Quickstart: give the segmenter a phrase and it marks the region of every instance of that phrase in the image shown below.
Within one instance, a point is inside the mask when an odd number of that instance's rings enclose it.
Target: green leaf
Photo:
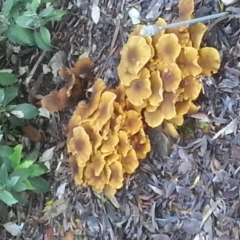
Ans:
[[[8,177],[8,173],[7,168],[5,164],[2,164],[1,168],[0,169],[0,181],[2,185],[6,185],[7,183]]]
[[[48,16],[44,18],[45,22],[53,21],[57,21],[61,19],[67,12],[68,11],[62,10],[53,10],[51,14]]]
[[[16,185],[19,180],[19,176],[16,176],[12,177],[8,180],[7,181],[6,187],[10,189],[14,186]]]
[[[13,115],[9,118],[8,119],[8,120],[10,123],[9,129],[12,130],[18,127],[26,125],[25,124],[24,120],[25,121],[26,120],[18,118]]]
[[[0,190],[0,200],[1,200],[9,206],[11,206],[13,204],[17,203],[18,201],[11,193],[5,190]]]
[[[16,168],[20,163],[22,156],[22,152],[23,146],[20,144],[16,146],[15,145],[13,153],[11,154],[9,158],[10,158],[11,164],[14,167],[12,168]]]
[[[4,106],[8,105],[11,101],[17,97],[18,93],[18,87],[16,86],[12,86],[4,88],[4,97],[5,95],[3,103]]]
[[[16,20],[16,22],[19,26],[23,28],[34,29],[40,27],[41,25],[40,18],[39,20],[38,16],[19,16]]]
[[[11,155],[13,151],[13,149],[11,147],[3,145],[0,145],[0,156],[4,157],[7,156]]]
[[[51,37],[49,32],[47,28],[45,27],[40,27],[40,31],[35,31],[34,34],[35,42],[37,43],[38,47],[46,51],[48,51],[52,50],[51,43]]]
[[[4,86],[8,86],[13,84],[17,82],[18,81],[17,77],[13,74],[5,72],[0,72],[0,85]]]
[[[35,190],[35,186],[34,188],[33,186],[30,182],[29,180],[25,180],[24,183],[26,186],[28,190]]]
[[[36,44],[34,38],[33,33],[31,30],[24,28],[21,27],[16,24],[15,25],[11,25],[8,30],[7,33],[8,38],[11,42],[19,44],[25,46],[32,46]]]
[[[11,114],[12,114],[18,117],[19,118],[27,119],[31,119],[37,116],[39,112],[37,108],[34,106],[30,104],[24,103],[22,104],[17,105],[12,109]]]
[[[8,176],[12,177],[15,176],[19,176],[19,181],[22,182],[26,180],[30,175],[31,174],[31,170],[29,169],[16,169]]]
[[[39,6],[40,6],[41,2],[41,0],[32,0],[31,6],[31,10],[34,11],[36,11]]]
[[[33,177],[28,179],[29,181],[35,189],[36,190],[32,190],[36,193],[38,193],[38,194],[47,192],[50,188],[49,183],[44,179],[40,177]]]
[[[4,89],[1,89],[0,87],[0,105],[1,105],[4,99]]]
[[[11,188],[11,191],[20,192],[27,190],[28,190],[28,186],[23,182],[19,181]]]
[[[30,166],[31,173],[30,177],[35,177],[40,176],[47,172],[48,169],[47,168],[44,164],[40,163],[36,163]]]
[[[47,17],[51,14],[54,9],[52,7],[48,7],[50,8],[47,8],[43,10],[39,13],[39,17],[44,17],[42,18]]]
[[[14,0],[5,0],[5,2],[3,3],[2,10],[2,14],[5,15],[3,16],[7,18],[11,10],[14,3]]]
[[[32,160],[26,160],[24,161],[17,166],[16,169],[27,168],[29,168],[32,164],[33,166],[34,161]]]

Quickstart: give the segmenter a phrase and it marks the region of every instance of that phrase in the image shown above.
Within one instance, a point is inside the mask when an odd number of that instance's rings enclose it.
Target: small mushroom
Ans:
[[[150,75],[149,71],[145,68],[144,68],[141,73],[140,77],[132,82],[130,86],[126,91],[126,96],[127,94],[128,99],[133,105],[140,106],[144,104],[144,100],[150,97],[151,93],[151,88]]]
[[[92,121],[94,121],[97,129],[101,130],[105,124],[109,121],[113,114],[114,108],[113,103],[116,97],[117,96],[113,93],[109,91],[105,91],[102,95],[97,109],[95,113],[91,116]]]
[[[133,75],[137,75],[139,72],[151,58],[152,53],[151,52],[151,48],[143,36],[131,36],[123,47],[120,54],[121,54],[121,58],[123,69],[127,72]]]
[[[165,34],[160,37],[156,45],[157,55],[158,58],[163,62],[167,64],[169,64],[174,63],[179,55],[181,48],[180,44],[178,43],[178,39],[176,35],[172,33],[168,34]]]
[[[181,95],[182,95],[184,100],[191,99],[191,100],[195,100],[199,95],[202,89],[202,84],[198,78],[191,76],[187,76],[189,77],[184,78],[180,84],[180,87],[185,90],[183,92]]]
[[[167,67],[160,69],[162,82],[163,82],[163,89],[167,92],[174,92],[177,90],[182,79],[182,76],[181,71],[176,63],[173,63]]]
[[[85,162],[89,160],[91,154],[93,149],[92,150],[92,145],[91,143],[88,135],[82,126],[78,126],[73,129],[73,138],[71,138],[67,147],[69,152],[73,154],[77,154],[76,158],[79,166],[85,166]]]
[[[124,181],[123,175],[123,171],[122,164],[120,162],[116,161],[109,165],[109,167],[111,171],[111,173],[109,181],[109,185],[114,188],[116,189],[120,189],[123,185],[123,179]]]
[[[151,95],[148,100],[149,100],[150,105],[155,106],[157,107],[163,100],[163,82],[161,78],[160,73],[159,71],[155,71],[151,73],[150,81],[151,83]]]
[[[75,114],[80,115],[83,120],[88,118],[89,117],[97,110],[101,96],[106,87],[106,86],[103,80],[101,79],[97,79],[94,84],[92,88],[92,95],[90,100],[87,104],[84,102],[80,102],[77,107],[75,111]]]
[[[192,47],[193,47],[198,50],[200,47],[201,42],[204,34],[206,32],[207,28],[203,23],[199,22],[189,26],[189,30],[188,30],[190,35],[190,39],[192,43]]]
[[[199,55],[198,57],[198,52],[195,48],[191,47],[185,47],[181,52],[177,60],[178,65],[182,72],[183,77],[192,76],[197,76],[202,72],[202,68],[199,66],[198,61]]]
[[[133,135],[139,131],[142,126],[142,122],[141,117],[138,112],[134,111],[135,110],[131,110],[126,112],[126,117],[122,127],[122,129],[130,133],[128,134]]]
[[[199,56],[198,63],[202,69],[201,75],[202,74],[208,76],[210,76],[218,71],[220,66],[220,57],[219,53],[215,48],[209,47],[204,47],[199,50]]]
[[[130,149],[126,156],[121,158],[122,168],[123,166],[123,171],[129,174],[133,173],[139,165],[139,162],[135,151],[132,147],[132,149]]]

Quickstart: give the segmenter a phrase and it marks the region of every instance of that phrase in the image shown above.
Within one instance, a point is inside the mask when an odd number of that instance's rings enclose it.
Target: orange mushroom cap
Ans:
[[[215,48],[209,47],[204,47],[199,50],[199,56],[198,63],[202,69],[201,75],[202,74],[203,74],[207,76],[211,76],[213,73],[217,73],[218,69],[219,71],[220,63],[220,57],[219,53]]]
[[[123,47],[120,54],[121,54],[121,60],[123,65],[122,66],[125,71],[133,75],[137,75],[139,72],[151,58],[152,53],[151,52],[151,48],[148,44],[146,40],[143,36],[131,36]]]
[[[150,75],[149,71],[145,68],[144,68],[141,73],[140,77],[132,82],[130,86],[126,91],[126,96],[127,94],[128,99],[133,105],[140,106],[144,104],[144,100],[150,97],[151,93],[151,88]]]
[[[165,34],[160,37],[156,45],[157,53],[158,58],[165,63],[168,64],[174,63],[179,55],[181,48],[180,44],[178,43],[178,39],[176,35],[172,33],[168,34]]]
[[[180,68],[182,72],[183,77],[192,76],[197,76],[202,72],[202,68],[199,66],[198,61],[199,55],[198,57],[198,52],[195,48],[191,47],[185,47],[181,52],[177,60],[178,65]]]

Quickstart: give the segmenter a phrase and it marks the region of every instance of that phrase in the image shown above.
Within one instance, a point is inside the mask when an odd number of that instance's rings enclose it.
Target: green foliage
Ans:
[[[23,148],[21,143],[13,148],[6,146],[0,146],[0,201],[3,201],[5,204],[10,205],[20,202],[25,201],[22,197],[21,193],[28,190],[32,191],[36,193],[43,193],[49,190],[49,183],[40,176],[47,172],[46,166],[40,163],[37,163],[35,159],[22,158],[22,152]]]
[[[24,124],[24,120],[35,118],[38,114],[39,113],[38,109],[34,106],[30,104],[26,103],[20,104],[16,104],[16,101],[14,101],[18,95],[18,86],[14,84],[17,83],[18,80],[15,75],[14,75],[10,73],[6,73],[0,72],[0,142],[3,135],[4,133],[8,139],[13,139],[13,138],[9,133],[9,129],[13,129]]]
[[[8,39],[10,41],[17,44],[25,46],[32,46],[36,45],[40,48],[47,51],[51,49],[51,36],[49,30],[45,26],[48,22],[57,21],[61,19],[67,12],[63,10],[58,10],[51,7],[44,8],[46,2],[50,2],[52,1],[40,0],[5,0],[2,7],[0,15],[0,41]]]

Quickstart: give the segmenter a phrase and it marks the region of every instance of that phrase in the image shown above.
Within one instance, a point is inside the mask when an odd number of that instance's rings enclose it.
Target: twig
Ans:
[[[37,68],[45,56],[46,55],[46,51],[43,51],[42,53],[35,64],[27,77],[26,78],[25,83],[28,87],[30,81],[32,78]]]
[[[160,31],[166,29],[178,27],[186,25],[194,24],[194,23],[207,21],[213,19],[222,17],[226,17],[229,13],[230,12],[223,12],[221,13],[215,14],[198,18],[193,19],[185,21],[173,23],[164,26],[150,25],[149,25],[143,28],[140,32],[141,35],[148,36],[152,36],[156,34]]]

